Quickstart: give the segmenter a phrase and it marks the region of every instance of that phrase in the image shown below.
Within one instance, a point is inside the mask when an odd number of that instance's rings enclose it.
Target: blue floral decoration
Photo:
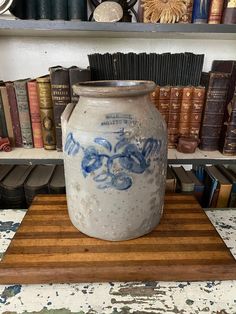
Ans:
[[[118,136],[118,140],[113,149],[112,144],[107,139],[100,137],[95,138],[94,142],[96,145],[85,148],[81,146],[79,142],[74,137],[72,133],[69,133],[66,139],[64,150],[69,156],[76,156],[81,150],[83,153],[83,158],[81,164],[82,172],[85,178],[91,173],[95,174],[93,180],[96,182],[99,189],[112,188],[119,190],[126,190],[132,186],[132,178],[129,173],[142,174],[150,165],[152,156],[156,161],[158,158],[162,143],[161,141],[153,138],[149,138],[144,141],[142,148],[135,144],[129,142],[127,138],[124,137],[124,132],[120,131]],[[120,171],[115,170],[114,165],[118,163]],[[99,147],[105,148],[106,153],[100,151]]]

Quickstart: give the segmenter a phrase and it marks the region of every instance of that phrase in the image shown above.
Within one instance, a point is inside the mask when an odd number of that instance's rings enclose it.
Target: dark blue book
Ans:
[[[194,23],[203,24],[208,22],[208,18],[210,5],[211,1],[209,0],[194,0],[192,16],[192,23]]]

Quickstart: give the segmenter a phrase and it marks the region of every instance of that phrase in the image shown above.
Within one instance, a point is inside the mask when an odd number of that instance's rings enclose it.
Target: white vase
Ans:
[[[64,160],[68,209],[70,218],[75,227],[87,235],[102,239],[115,241],[135,238],[148,233],[156,227],[162,217],[166,175],[167,153],[167,132],[165,123],[161,115],[150,101],[150,93],[155,89],[155,83],[148,81],[98,81],[82,83],[74,86],[74,90],[80,97],[79,101],[67,122],[62,118]]]

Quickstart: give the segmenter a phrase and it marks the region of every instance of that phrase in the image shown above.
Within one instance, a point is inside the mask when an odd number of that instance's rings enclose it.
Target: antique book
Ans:
[[[157,109],[159,108],[159,99],[160,91],[160,87],[158,84],[155,89],[150,95],[151,100]]]
[[[191,109],[190,115],[189,132],[189,136],[195,138],[199,138],[200,129],[201,125],[202,115],[205,99],[205,87],[201,86],[196,86],[198,87],[193,87],[193,91]]]
[[[25,19],[29,20],[32,19],[37,19],[37,10],[36,6],[37,4],[37,0],[29,0],[31,1],[27,0],[29,1],[25,1],[24,5],[25,7]]]
[[[179,136],[186,136],[188,137],[190,133],[190,124],[192,107],[193,87],[191,86],[185,86],[187,87],[183,87],[183,91],[180,109],[179,126]]]
[[[204,188],[204,184],[198,179],[193,170],[186,170],[187,174],[194,184],[194,193],[193,193],[200,204],[201,204]]]
[[[35,80],[31,80],[27,82],[28,95],[29,101],[29,105],[31,121],[33,137],[34,147],[37,148],[43,148],[42,129],[41,124],[40,109],[38,91],[37,81]]]
[[[68,19],[71,20],[87,21],[87,1],[85,0],[68,0]]]
[[[210,5],[209,12],[208,20],[208,24],[220,24],[223,12],[224,4],[224,0],[212,0]]]
[[[90,69],[82,69],[76,66],[73,66],[69,68],[69,78],[70,92],[71,102],[73,103],[77,103],[79,99],[79,96],[75,93],[73,89],[73,85],[74,85],[81,82],[90,81],[91,79],[91,73]]]
[[[53,0],[51,3],[51,8],[52,20],[67,20],[68,18],[68,13],[67,0]]]
[[[166,182],[165,191],[166,193],[170,192],[168,193],[174,193],[176,189],[176,182],[177,180],[175,175],[173,171],[169,165],[168,164],[167,169]]]
[[[224,10],[222,22],[224,24],[236,24],[236,2],[232,0],[226,0],[226,6]]]
[[[193,7],[192,19],[192,23],[196,23],[200,24],[207,23],[208,19],[209,9],[211,0],[194,0]]]
[[[56,147],[57,151],[62,151],[62,140],[61,119],[61,115],[63,112],[67,104],[70,103],[70,87],[69,74],[69,70],[60,66],[56,66],[50,68],[51,90],[53,104],[54,118],[56,133]]]
[[[52,14],[51,13],[53,0],[36,0],[37,20],[38,19],[50,20],[52,16]]]
[[[216,179],[213,175],[210,168],[212,166],[204,166],[204,175],[203,179],[204,189],[202,199],[201,198],[201,203],[202,207],[206,208],[211,207],[215,207],[218,197],[219,193],[218,182]]]
[[[42,131],[43,140],[43,144],[44,148],[48,150],[52,150],[56,149],[56,143],[55,128],[53,110],[53,106],[51,94],[51,88],[50,79],[49,75],[47,75],[40,77],[36,78],[36,79],[38,86],[39,103],[40,107],[40,112]]]
[[[221,173],[232,183],[232,188],[231,193],[229,199],[228,206],[231,207],[235,207],[236,205],[236,175],[233,170],[232,170],[229,168],[227,168],[223,165],[218,165],[216,166]]]
[[[8,97],[10,107],[10,111],[13,129],[14,136],[15,142],[15,147],[22,147],[22,138],[20,124],[18,109],[15,91],[13,84],[13,82],[6,82],[5,84],[6,86]]]
[[[56,166],[54,165],[37,165],[31,172],[27,179],[24,183],[24,187],[25,195],[27,205],[28,207],[31,203],[35,195],[40,194],[48,194],[49,192],[49,183],[50,181]]]
[[[49,184],[49,193],[52,194],[66,194],[65,183],[64,166],[62,165],[57,165],[54,171],[50,181]]]
[[[176,86],[178,87],[171,87],[170,98],[169,110],[168,125],[168,148],[176,148],[177,143],[179,134],[179,130],[180,110],[182,98],[183,89],[184,88]]]
[[[30,117],[29,106],[27,88],[27,83],[29,79],[21,79],[23,80],[18,80],[14,81],[14,85],[16,96],[19,115],[19,118],[21,130],[22,139],[23,147],[26,148],[33,148],[33,140],[31,122]]]
[[[219,142],[222,125],[224,117],[224,113],[226,108],[227,103],[226,103],[229,84],[230,74],[226,73],[216,72],[210,72],[209,77],[208,90],[207,90],[205,106],[203,116],[201,129],[200,136],[200,149],[209,151],[218,150],[219,148]]]
[[[6,122],[4,110],[2,98],[1,93],[0,94],[0,137],[4,137],[2,138],[8,137],[7,125]]]
[[[193,4],[194,1],[192,0],[186,0],[186,8],[184,13],[180,19],[179,23],[190,23],[192,22],[192,18]]]
[[[188,175],[186,171],[183,166],[172,166],[172,169],[176,176],[180,186],[181,190],[181,192],[187,192],[189,193],[194,191],[194,183]]]
[[[0,87],[0,94],[2,99],[2,103],[4,111],[5,118],[7,130],[7,133],[12,147],[13,146],[14,148],[15,144],[15,141],[13,129],[11,114],[10,110],[10,106],[8,97],[7,90],[5,85],[1,86]]]
[[[168,125],[169,114],[170,98],[171,87],[169,86],[160,86],[159,101],[158,109],[161,114]]]

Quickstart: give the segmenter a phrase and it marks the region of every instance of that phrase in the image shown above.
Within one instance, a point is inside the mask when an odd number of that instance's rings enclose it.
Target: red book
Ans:
[[[42,133],[41,122],[40,113],[39,100],[36,80],[31,80],[27,82],[28,95],[29,101],[29,105],[31,121],[33,137],[34,145],[35,148],[43,148],[43,142]]]

